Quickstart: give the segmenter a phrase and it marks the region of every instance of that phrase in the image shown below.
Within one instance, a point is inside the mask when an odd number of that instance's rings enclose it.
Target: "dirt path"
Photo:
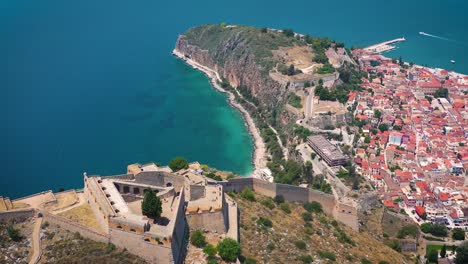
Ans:
[[[36,218],[34,229],[32,234],[33,252],[32,256],[29,262],[29,264],[35,264],[39,262],[42,255],[41,245],[40,234],[42,222],[42,217],[38,217],[40,218]]]

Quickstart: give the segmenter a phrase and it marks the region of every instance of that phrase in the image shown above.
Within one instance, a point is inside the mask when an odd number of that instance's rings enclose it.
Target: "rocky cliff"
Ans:
[[[279,83],[273,80],[268,76],[268,72],[276,65],[277,61],[274,57],[271,51],[282,46],[302,45],[295,38],[289,38],[278,32],[270,31],[266,32],[256,28],[241,26],[231,26],[223,27],[219,25],[204,25],[192,28],[182,35],[177,39],[176,49],[187,57],[201,64],[209,67],[215,70],[234,87],[242,86],[247,88],[250,93],[258,99],[260,108],[266,110],[265,113],[271,112],[283,104],[285,100],[286,86]]]

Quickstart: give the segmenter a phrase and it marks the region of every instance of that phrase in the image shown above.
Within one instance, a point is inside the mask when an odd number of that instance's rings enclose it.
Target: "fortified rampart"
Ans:
[[[354,207],[337,202],[333,196],[319,191],[307,188],[291,185],[267,182],[256,178],[247,177],[243,178],[230,179],[229,181],[220,182],[223,186],[225,191],[241,192],[245,188],[249,188],[258,193],[270,197],[274,197],[277,195],[282,195],[286,201],[295,202],[300,202],[302,203],[315,201],[321,203],[325,213],[331,215],[337,220],[358,231],[358,222],[357,211]]]

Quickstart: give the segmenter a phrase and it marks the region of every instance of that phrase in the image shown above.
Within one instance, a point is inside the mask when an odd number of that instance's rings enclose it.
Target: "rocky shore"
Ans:
[[[234,107],[240,111],[248,128],[249,132],[252,136],[254,145],[253,161],[254,169],[250,176],[258,178],[263,178],[261,174],[261,169],[266,168],[266,147],[261,136],[259,131],[250,115],[243,106],[236,102],[234,94],[222,88],[218,83],[222,81],[217,71],[208,67],[204,66],[193,60],[184,56],[181,52],[176,49],[174,49],[172,53],[179,58],[185,61],[186,63],[194,68],[199,70],[209,77],[211,84],[215,89],[228,95],[228,100],[230,105]],[[270,180],[269,178],[264,180]]]

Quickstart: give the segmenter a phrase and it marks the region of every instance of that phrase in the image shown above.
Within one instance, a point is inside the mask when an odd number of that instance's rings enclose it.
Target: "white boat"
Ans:
[[[455,60],[453,60],[449,61],[453,64],[455,63]]]

